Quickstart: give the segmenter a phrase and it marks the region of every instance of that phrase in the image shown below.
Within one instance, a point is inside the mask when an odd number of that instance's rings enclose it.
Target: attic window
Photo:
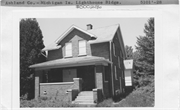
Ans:
[[[86,40],[80,40],[79,43],[79,55],[86,55]]]
[[[73,43],[69,42],[65,44],[65,57],[71,57],[72,55],[72,44]]]

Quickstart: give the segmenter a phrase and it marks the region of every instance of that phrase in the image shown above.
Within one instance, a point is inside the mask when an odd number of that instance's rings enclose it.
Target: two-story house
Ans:
[[[46,62],[41,63],[32,65],[29,67],[35,69],[35,98],[47,96],[48,97],[57,97],[61,99],[65,100],[65,98],[70,101],[74,101],[81,103],[86,101],[82,99],[86,97],[87,103],[92,103],[97,102],[104,98],[112,97],[124,93],[125,87],[124,69],[124,65],[123,61],[125,57],[125,52],[123,40],[119,24],[109,26],[95,29],[94,30],[92,25],[88,23],[86,31],[78,27],[73,25],[66,31],[54,42],[50,45],[41,50],[46,52]]]

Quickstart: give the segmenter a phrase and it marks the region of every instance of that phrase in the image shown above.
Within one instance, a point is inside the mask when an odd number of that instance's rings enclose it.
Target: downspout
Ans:
[[[111,64],[111,71],[112,83],[112,93],[114,96],[114,85],[113,74],[113,70],[112,72],[113,68],[113,63],[112,63]],[[110,61],[112,62],[112,49],[110,48],[112,48],[111,43],[112,45],[112,41],[109,41],[110,47],[109,45],[110,49]]]

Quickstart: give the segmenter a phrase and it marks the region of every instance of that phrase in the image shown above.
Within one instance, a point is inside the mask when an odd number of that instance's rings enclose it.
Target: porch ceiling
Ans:
[[[45,62],[32,65],[29,66],[29,68],[42,69],[58,68],[69,67],[79,66],[92,65],[96,65],[100,64],[104,65],[108,65],[108,63],[112,63],[111,62],[102,57],[89,56],[85,56],[83,57],[67,58],[55,60]]]

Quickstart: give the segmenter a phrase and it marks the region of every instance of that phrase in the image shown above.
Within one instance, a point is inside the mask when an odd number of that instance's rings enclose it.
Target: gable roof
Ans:
[[[43,48],[42,51],[53,50],[61,48],[61,47],[62,46],[57,44],[64,39],[67,35],[75,29],[79,30],[80,31],[85,33],[86,34],[91,35],[89,36],[94,37],[96,36],[92,34],[74,25],[73,25],[68,29],[59,37],[58,38],[56,41],[49,45]]]
[[[90,33],[89,32],[82,29],[74,25],[72,25],[69,29],[64,32],[55,42],[57,44],[61,41],[71,32],[75,29],[76,29],[91,36],[91,37],[95,37],[95,35]]]
[[[76,29],[89,35],[94,38],[95,38],[97,39],[90,40],[87,42],[91,44],[104,42],[108,42],[112,41],[115,35],[115,34],[118,30],[119,29],[121,31],[120,28],[120,25],[118,24],[114,24],[116,25],[112,25],[104,27],[88,30],[84,30],[74,25],[73,25],[62,34],[54,43],[55,44],[52,44],[44,48],[42,51],[45,50],[43,51],[47,50],[51,50],[61,48],[58,45],[58,43],[64,39],[67,35],[75,29]],[[122,38],[118,38],[121,46],[122,52],[123,50],[123,55],[126,56],[124,46],[123,38],[121,37]],[[120,35],[121,33],[120,31]]]
[[[53,50],[61,48],[61,45],[57,45],[56,43],[53,43],[49,45],[42,49],[42,51]]]
[[[124,60],[124,63],[125,69],[133,69],[133,60],[132,59],[130,60]]]

